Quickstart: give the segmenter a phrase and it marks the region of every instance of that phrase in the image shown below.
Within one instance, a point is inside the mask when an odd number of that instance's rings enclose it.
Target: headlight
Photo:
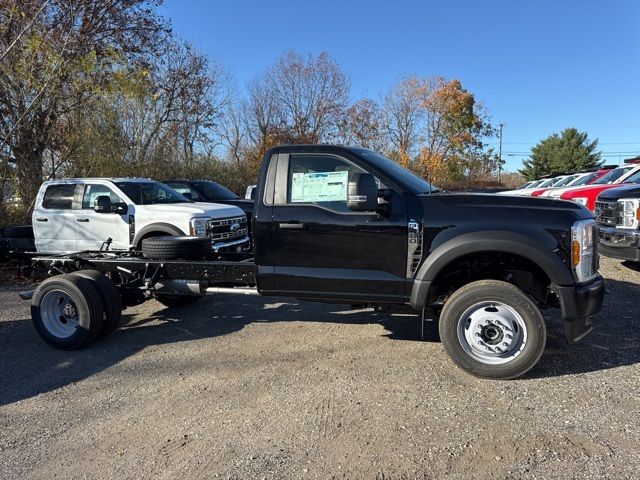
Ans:
[[[189,221],[190,229],[190,235],[195,236],[207,236],[207,222],[212,219],[209,217],[194,217]]]
[[[586,207],[588,203],[588,198],[584,197],[575,197],[577,198],[573,198],[572,201]]]
[[[585,282],[590,280],[597,275],[597,255],[594,244],[596,223],[593,219],[577,221],[573,226],[571,230],[572,243],[571,244],[571,261],[574,272],[578,282]]]
[[[623,228],[637,229],[640,224],[640,200],[636,199],[621,199],[617,201],[620,206],[621,216],[619,226]]]

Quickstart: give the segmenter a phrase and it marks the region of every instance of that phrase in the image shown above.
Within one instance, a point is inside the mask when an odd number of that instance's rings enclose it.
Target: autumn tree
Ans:
[[[362,98],[355,102],[347,109],[343,118],[340,124],[340,140],[342,144],[357,146],[378,151],[383,151],[386,147],[386,135],[381,107],[376,101],[368,98]]]
[[[385,97],[383,106],[384,112],[385,126],[390,144],[388,149],[391,156],[405,167],[409,167],[412,161],[420,152],[420,132],[424,115],[423,100],[420,96],[424,89],[424,79],[412,76],[402,79],[391,88]]]
[[[567,128],[559,134],[555,133],[542,140],[532,148],[530,157],[523,162],[523,168],[519,171],[528,181],[549,173],[560,172],[581,171],[598,166],[602,163],[601,152],[597,150],[598,146],[598,139],[590,140],[586,132],[580,132],[575,128]]]
[[[29,204],[36,194],[43,177],[43,164],[46,155],[55,164],[58,153],[51,150],[55,143],[61,121],[108,85],[116,65],[126,62],[131,65],[139,65],[145,62],[156,50],[166,32],[166,24],[155,12],[159,0],[49,0],[6,0],[0,4],[0,123],[0,154],[4,162],[15,174],[23,200]]]

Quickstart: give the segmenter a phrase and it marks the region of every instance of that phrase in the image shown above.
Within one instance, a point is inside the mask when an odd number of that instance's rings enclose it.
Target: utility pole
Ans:
[[[501,179],[502,157],[502,148],[503,128],[504,124],[500,122],[499,127],[499,156],[498,177],[498,183],[500,183]]]

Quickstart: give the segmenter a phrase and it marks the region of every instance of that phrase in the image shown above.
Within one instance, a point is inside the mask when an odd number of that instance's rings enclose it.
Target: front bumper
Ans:
[[[250,240],[248,236],[241,237],[242,238],[225,242],[219,241],[212,244],[212,250],[215,252],[226,252],[244,250],[248,250],[250,247]]]
[[[605,281],[599,273],[596,278],[587,283],[568,286],[555,286],[555,290],[558,295],[562,317],[565,322],[565,334],[569,342],[572,343],[579,341],[591,332],[593,328],[589,316],[593,315],[600,311],[603,304],[605,289]]]
[[[598,226],[599,250],[600,253],[608,257],[636,262],[640,262],[640,232],[633,230],[621,229],[614,227]]]

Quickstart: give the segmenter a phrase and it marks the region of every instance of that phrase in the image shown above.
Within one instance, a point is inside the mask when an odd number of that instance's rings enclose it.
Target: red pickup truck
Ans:
[[[596,199],[600,193],[608,189],[618,187],[623,183],[638,183],[640,180],[640,164],[631,165],[627,164],[618,168],[614,169],[591,184],[582,188],[568,190],[559,197],[565,200],[571,200],[584,206],[594,212]]]

